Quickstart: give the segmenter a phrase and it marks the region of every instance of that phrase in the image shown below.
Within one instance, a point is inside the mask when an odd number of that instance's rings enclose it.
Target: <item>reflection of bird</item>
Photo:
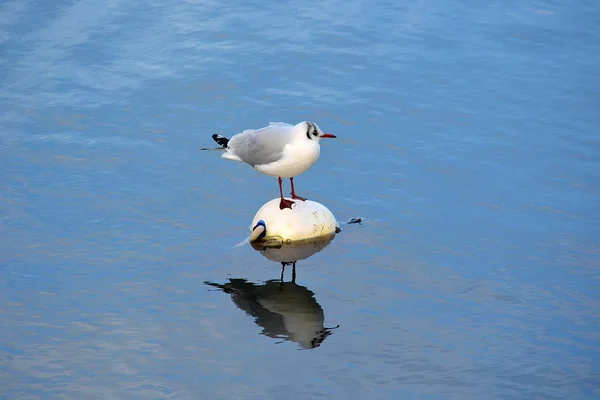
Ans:
[[[255,323],[263,328],[261,333],[267,336],[297,342],[303,348],[308,349],[317,347],[332,333],[331,328],[324,328],[324,312],[314,297],[314,293],[305,287],[292,282],[284,282],[276,280],[270,280],[261,285],[255,284],[242,279],[230,279],[228,283],[222,284],[204,282],[211,286],[216,287],[231,295],[232,299],[236,306],[251,316],[255,318]]]
[[[282,178],[290,178],[292,199],[306,200],[295,193],[293,178],[307,171],[317,160],[320,154],[320,147],[319,142],[321,138],[335,138],[335,135],[323,133],[315,123],[305,121],[294,125],[278,122],[271,122],[268,126],[255,130],[247,130],[235,135],[230,139],[214,134],[213,138],[226,152],[221,156],[224,158],[247,163],[263,174],[278,177],[280,193],[280,209],[290,208],[294,202],[283,197]]]

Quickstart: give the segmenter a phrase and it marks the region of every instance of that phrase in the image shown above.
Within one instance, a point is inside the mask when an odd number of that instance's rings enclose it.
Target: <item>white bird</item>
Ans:
[[[223,158],[247,163],[260,172],[267,175],[278,177],[280,196],[280,209],[290,208],[294,202],[283,197],[282,178],[289,178],[291,183],[291,195],[294,200],[306,200],[295,193],[293,178],[308,170],[317,160],[320,154],[320,138],[336,138],[334,134],[323,133],[314,122],[304,121],[295,125],[279,122],[271,122],[268,126],[255,130],[246,130],[228,139],[220,135],[215,134],[211,137],[222,147],[217,150],[225,150]]]

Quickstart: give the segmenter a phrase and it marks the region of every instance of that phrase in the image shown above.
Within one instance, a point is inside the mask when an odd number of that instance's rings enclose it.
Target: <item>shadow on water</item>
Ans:
[[[324,311],[317,301],[314,293],[306,287],[296,283],[296,264],[298,260],[304,260],[328,246],[336,235],[329,236],[289,245],[281,244],[270,245],[266,242],[253,242],[252,247],[268,259],[272,261],[280,262],[282,266],[281,278],[266,281],[262,284],[250,282],[243,278],[230,279],[225,283],[204,282],[210,286],[215,287],[230,295],[234,304],[248,315],[255,318],[255,323],[263,328],[261,334],[276,339],[281,339],[298,343],[302,349],[310,349],[318,347],[339,326],[328,328],[324,326]],[[292,280],[288,282],[284,281],[285,266],[292,266]]]

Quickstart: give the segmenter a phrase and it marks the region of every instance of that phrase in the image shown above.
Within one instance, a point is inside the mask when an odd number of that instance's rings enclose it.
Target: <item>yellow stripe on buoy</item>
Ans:
[[[277,238],[272,236],[267,240],[254,241],[250,243],[253,248],[261,253],[266,258],[272,261],[290,263],[306,259],[310,257],[314,254],[321,251],[331,243],[335,237],[335,233],[315,238],[298,241],[291,244],[283,244],[275,239]]]

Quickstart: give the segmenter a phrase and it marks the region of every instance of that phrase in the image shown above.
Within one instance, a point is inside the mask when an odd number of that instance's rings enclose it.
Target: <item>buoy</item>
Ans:
[[[261,241],[274,244],[287,245],[303,241],[336,235],[337,222],[330,210],[320,203],[309,200],[304,201],[296,200],[291,209],[279,209],[280,198],[276,198],[264,204],[255,215],[251,227],[250,242]]]

